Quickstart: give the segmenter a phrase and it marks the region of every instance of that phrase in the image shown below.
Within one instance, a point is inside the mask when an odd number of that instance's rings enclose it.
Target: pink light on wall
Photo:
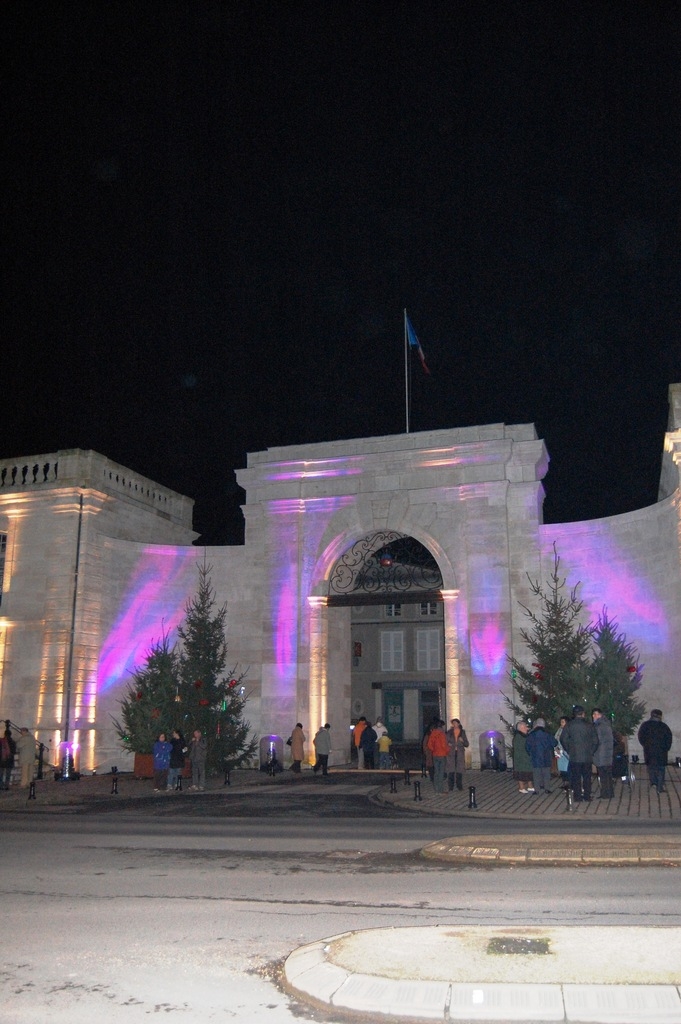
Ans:
[[[543,546],[543,566],[552,566],[554,538],[561,561],[560,573],[567,578],[567,587],[573,587],[579,582],[578,597],[584,602],[585,618],[595,621],[606,606],[610,617],[616,620],[629,639],[642,651],[644,660],[646,645],[664,649],[669,643],[669,626],[664,605],[656,593],[650,566],[631,557],[612,534],[614,529],[607,521],[599,521],[589,533],[574,533],[568,530],[561,536],[560,527],[551,526],[551,540]]]
[[[279,680],[283,682],[285,687],[296,677],[296,645],[297,623],[295,591],[294,581],[289,578],[281,586],[274,608],[274,618],[275,628],[274,635],[277,672]]]
[[[196,587],[196,566],[199,555],[196,549],[165,547],[148,547],[142,551],[139,560],[130,575],[116,620],[102,646],[97,670],[98,690],[103,692],[115,685],[127,682],[132,671],[143,662],[152,643],[160,638],[163,629],[170,635],[182,620],[186,601]]]
[[[509,648],[507,633],[500,620],[500,615],[472,614],[470,620],[471,663],[474,673],[494,677],[498,676],[504,672],[506,664],[506,654]]]
[[[346,458],[342,459],[315,460],[303,462],[283,464],[265,478],[270,481],[283,481],[299,479],[331,478],[358,475],[362,473],[362,467],[356,460],[350,461]]]

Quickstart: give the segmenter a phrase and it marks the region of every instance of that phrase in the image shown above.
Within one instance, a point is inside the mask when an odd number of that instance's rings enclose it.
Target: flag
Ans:
[[[411,348],[416,350],[420,360],[423,369],[426,374],[430,375],[430,371],[426,363],[424,353],[420,343],[411,323],[408,316],[405,314],[406,326],[408,341]]]

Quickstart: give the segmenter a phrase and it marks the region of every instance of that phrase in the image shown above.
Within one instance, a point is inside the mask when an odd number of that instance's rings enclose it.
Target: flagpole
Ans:
[[[405,409],[406,433],[409,434],[409,363],[408,342],[407,319],[407,311],[405,306],[404,313],[404,349],[405,371]]]

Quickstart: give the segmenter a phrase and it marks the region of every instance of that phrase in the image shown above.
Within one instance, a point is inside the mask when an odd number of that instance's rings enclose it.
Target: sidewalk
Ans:
[[[413,770],[409,776],[409,785],[405,784],[404,774],[391,773],[396,779],[396,792],[391,794],[389,782],[379,790],[381,802],[412,811],[451,816],[478,816],[517,819],[596,819],[605,821],[615,819],[635,819],[657,821],[681,820],[681,769],[674,765],[667,768],[665,792],[660,795],[650,787],[646,765],[636,765],[637,777],[632,786],[619,780],[614,781],[614,798],[600,800],[598,781],[594,778],[591,802],[568,805],[566,791],[561,788],[561,780],[554,777],[552,795],[520,795],[511,773],[470,770],[464,773],[464,790],[442,795],[435,794],[431,781]],[[475,788],[476,809],[469,809],[470,786]],[[415,799],[420,791],[421,800]]]
[[[573,1022],[601,1024],[681,1024],[681,928],[543,927],[460,927],[374,929],[340,934],[299,948],[289,956],[284,966],[285,983],[291,992],[327,1009],[371,1014],[373,1020],[400,1018],[465,1022]],[[585,955],[585,951],[603,950],[604,956]]]

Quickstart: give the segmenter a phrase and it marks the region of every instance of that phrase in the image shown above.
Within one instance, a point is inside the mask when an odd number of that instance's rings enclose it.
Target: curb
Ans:
[[[619,837],[593,834],[588,837],[573,839],[559,835],[544,834],[540,837],[518,837],[492,845],[486,837],[460,836],[438,840],[421,849],[421,855],[427,859],[449,862],[460,865],[573,866],[681,867],[681,841],[671,841],[666,843],[658,837],[652,837],[649,844],[637,837]]]
[[[383,1019],[389,1016],[412,1020],[530,1022],[567,1022],[577,1024],[640,1024],[644,1021],[660,1024],[681,1024],[681,992],[677,983],[679,967],[671,984],[584,984],[556,981],[550,982],[456,981],[454,966],[451,978],[386,977],[354,970],[333,962],[339,948],[355,939],[377,951],[379,970],[382,956],[389,957],[397,943],[418,975],[418,943],[408,928],[346,932],[302,946],[290,954],[284,965],[285,984],[290,994],[339,1011],[369,1014]],[[665,941],[665,929],[647,929],[656,934],[655,941]],[[437,936],[446,929],[417,929]],[[514,928],[515,936],[538,930]],[[460,937],[468,929],[455,929],[455,934]],[[473,961],[468,967],[475,970]]]

